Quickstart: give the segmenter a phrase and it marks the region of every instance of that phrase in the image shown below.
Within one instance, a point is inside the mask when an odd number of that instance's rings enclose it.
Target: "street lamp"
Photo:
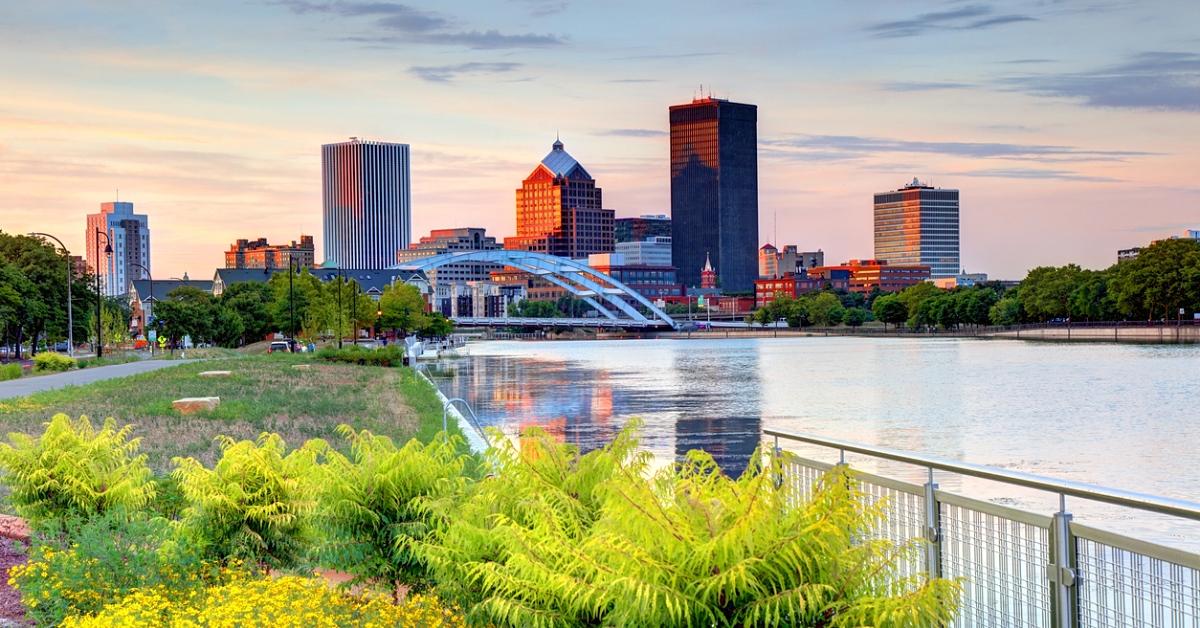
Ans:
[[[102,297],[100,283],[100,278],[99,265],[97,262],[96,282],[96,326],[97,340],[95,349],[97,358],[102,357]],[[104,250],[105,255],[111,260],[111,256],[113,252],[111,244],[111,239],[105,231],[98,229],[95,232],[95,246],[98,253],[99,247],[100,236],[104,236],[106,243]]]
[[[352,341],[355,346],[357,346],[358,331],[357,324],[357,300],[358,286],[357,282],[354,281],[352,291],[352,314],[351,318],[353,330],[353,337]]]
[[[337,319],[338,349],[343,348],[343,333],[341,329],[343,316],[342,293],[344,286],[344,275],[343,270],[339,265],[335,265],[331,268],[337,270]],[[326,262],[325,267],[330,269],[329,262]]]
[[[378,325],[380,324],[381,320],[382,313],[381,308],[377,308],[375,324],[373,326],[373,337],[377,338],[379,334],[378,333]]]
[[[70,255],[69,251],[62,242],[56,237],[46,233],[36,232],[28,234],[32,237],[35,236],[49,238],[57,242],[64,252],[67,268],[67,307],[68,329],[68,355],[74,357],[73,326],[72,275],[73,275]]]
[[[154,301],[153,282],[153,278],[149,269],[141,264],[134,262],[130,262],[130,266],[136,267],[142,270],[149,280],[149,295],[142,301]],[[154,343],[150,342],[148,331],[149,316],[143,304],[142,311],[142,332],[146,335],[147,343],[150,348],[150,353],[153,357],[154,349]]]

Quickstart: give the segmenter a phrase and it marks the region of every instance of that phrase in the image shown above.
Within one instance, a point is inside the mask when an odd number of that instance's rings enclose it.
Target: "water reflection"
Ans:
[[[633,416],[643,418],[642,445],[666,465],[693,448],[706,449],[729,473],[740,473],[766,427],[852,440],[1066,479],[1185,499],[1200,496],[1200,419],[1195,411],[1194,371],[1200,346],[1072,345],[942,339],[783,338],[779,339],[484,343],[470,346],[471,356],[441,364],[433,375],[446,395],[466,398],[486,425],[494,425],[514,439],[524,426],[537,425],[586,451],[604,444]],[[1196,543],[1197,529],[1167,526],[1146,516],[1081,502],[1071,505],[1075,512],[1119,523],[1122,531]],[[1053,505],[1041,495],[1016,494],[1008,487],[948,476],[937,479],[943,488],[1046,512]],[[922,469],[861,460],[863,469],[923,482]],[[836,461],[836,451],[808,449],[813,458]]]

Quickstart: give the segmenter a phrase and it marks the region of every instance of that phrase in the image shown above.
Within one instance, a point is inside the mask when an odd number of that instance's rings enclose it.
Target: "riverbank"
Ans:
[[[221,453],[214,439],[219,433],[239,439],[255,439],[262,431],[279,432],[290,445],[298,445],[311,437],[337,441],[336,427],[342,423],[391,437],[400,443],[414,437],[428,442],[442,427],[441,404],[432,388],[410,369],[315,363],[311,357],[287,353],[206,360],[194,363],[166,362],[137,362],[128,366],[157,365],[157,371],[38,392],[32,395],[0,400],[0,432],[37,433],[53,415],[62,412],[72,417],[89,416],[96,424],[111,416],[120,424],[134,423],[143,439],[142,450],[155,470],[167,469],[173,456],[193,456],[209,464]],[[183,416],[170,405],[175,398],[219,396],[221,404],[214,410]],[[231,371],[228,377],[200,377],[200,371]],[[64,375],[84,375],[83,370]]]

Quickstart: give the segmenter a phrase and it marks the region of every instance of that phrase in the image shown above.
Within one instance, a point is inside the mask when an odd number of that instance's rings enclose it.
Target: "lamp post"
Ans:
[[[102,299],[99,268],[97,268],[96,279],[96,331],[97,335],[96,348],[96,358],[102,357]],[[99,246],[100,236],[104,236],[106,243],[104,250],[105,255],[111,260],[111,256],[113,251],[111,244],[111,239],[105,231],[98,229],[95,232],[95,243],[97,252],[99,252]]]
[[[46,233],[34,232],[28,235],[49,238],[57,242],[64,252],[66,260],[67,278],[67,295],[68,355],[74,357],[73,328],[72,270],[70,254],[68,250],[59,238]]]
[[[381,308],[377,308],[375,324],[373,326],[373,337],[376,338],[378,337],[378,325],[380,321],[382,314]]]
[[[130,262],[130,265],[141,269],[145,274],[149,281],[149,293],[147,297],[143,302],[152,302],[154,299],[154,289],[153,278],[149,269],[141,264],[134,262]],[[142,310],[142,332],[146,335],[147,343],[150,348],[150,353],[153,357],[154,350],[153,343],[149,341],[148,327],[149,321],[148,315],[144,304]]]

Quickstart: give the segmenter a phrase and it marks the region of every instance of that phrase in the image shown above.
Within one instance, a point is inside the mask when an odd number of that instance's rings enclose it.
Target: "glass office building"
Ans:
[[[960,273],[960,251],[959,190],[935,188],[914,178],[911,183],[899,189],[874,195],[874,258],[895,266],[929,266],[931,278],[954,277]]]
[[[757,274],[758,230],[757,148],[757,106],[708,97],[670,107],[671,215],[672,254],[680,282],[689,287],[699,287],[706,256],[711,256],[722,290],[729,292],[752,292]]]
[[[397,252],[408,248],[411,235],[411,203],[409,145],[374,141],[362,141],[355,138],[348,142],[322,145],[322,176],[324,253],[326,261],[342,268],[367,269],[389,268],[396,264]]]

